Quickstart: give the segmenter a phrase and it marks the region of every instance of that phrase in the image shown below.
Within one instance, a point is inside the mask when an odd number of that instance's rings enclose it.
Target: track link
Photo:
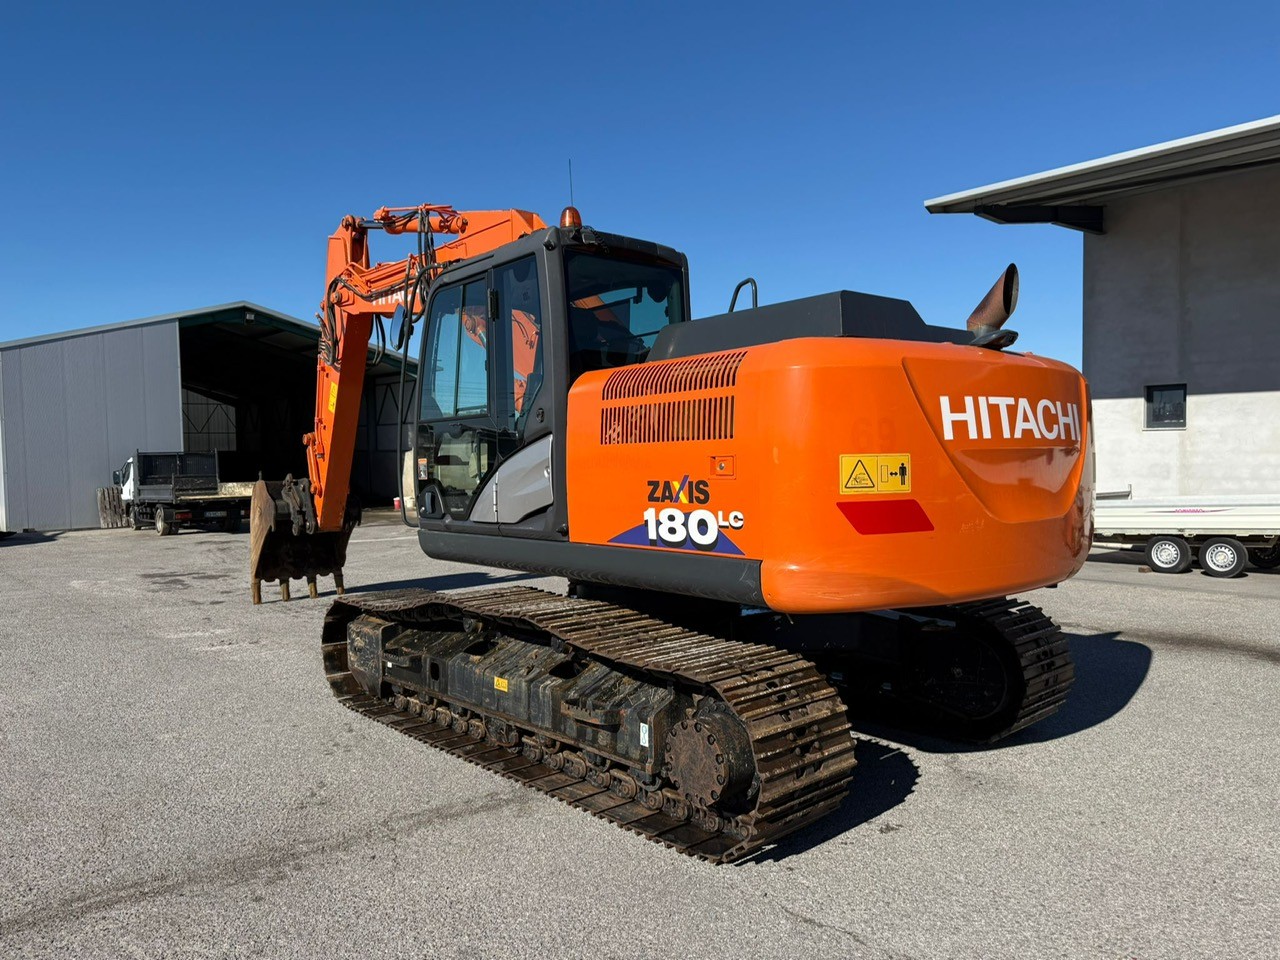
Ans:
[[[460,758],[531,787],[662,845],[716,864],[738,859],[810,824],[842,804],[855,763],[854,742],[844,706],[833,687],[811,662],[796,654],[770,646],[726,640],[688,630],[625,607],[599,601],[573,599],[527,587],[508,587],[456,594],[409,590],[345,598],[333,604],[327,614],[321,643],[326,675],[335,696],[347,707]],[[348,668],[346,625],[364,613],[418,627],[466,616],[496,629],[536,635],[607,664],[642,671],[649,676],[703,691],[726,705],[747,730],[755,765],[754,808],[732,818],[684,802],[670,789],[640,797],[619,792],[600,771],[553,766],[480,736],[424,719],[420,702],[372,697],[360,687]],[[473,715],[485,716],[468,703],[463,705]]]
[[[955,620],[972,630],[982,626],[1001,651],[1009,669],[1012,692],[1016,697],[988,720],[975,722],[965,739],[984,744],[995,743],[1057,712],[1065,702],[1075,677],[1075,669],[1066,638],[1059,627],[1039,608],[1028,602],[1014,598],[999,598],[926,611],[943,618]],[[924,706],[948,712],[946,702],[931,699],[927,690],[915,690],[907,696]]]

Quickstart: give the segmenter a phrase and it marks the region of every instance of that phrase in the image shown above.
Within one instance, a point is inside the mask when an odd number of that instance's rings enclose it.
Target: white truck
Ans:
[[[1145,546],[1146,560],[1152,571],[1163,573],[1182,573],[1197,559],[1204,573],[1217,577],[1237,577],[1249,562],[1262,569],[1280,568],[1280,494],[1270,497],[1246,496],[1225,496],[1214,498],[1178,497],[1143,499],[1101,495],[1095,500],[1095,542]]]
[[[119,513],[120,525],[131,524],[135,530],[151,526],[161,535],[175,534],[182,526],[212,527],[236,533],[247,514],[254,484],[219,482],[218,453],[154,452],[136,451],[114,475],[114,501],[118,496],[119,506],[109,506],[109,512]],[[102,510],[103,497],[100,490],[99,503]]]

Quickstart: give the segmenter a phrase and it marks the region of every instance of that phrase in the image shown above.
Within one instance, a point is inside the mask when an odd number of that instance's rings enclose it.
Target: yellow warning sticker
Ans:
[[[494,676],[494,689],[501,692],[508,692],[508,679]]]
[[[843,454],[839,456],[840,482],[839,493],[844,494],[862,494],[871,493],[882,494],[911,492],[911,454]]]
[[[338,390],[338,386],[336,382],[331,382],[328,397],[328,409],[331,413],[335,411]]]

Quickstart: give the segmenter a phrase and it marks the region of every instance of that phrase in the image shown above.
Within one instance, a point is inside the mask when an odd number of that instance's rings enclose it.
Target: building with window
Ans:
[[[1128,492],[1132,497],[1276,494],[1280,487],[1280,115],[925,201],[931,213],[971,213],[1002,224],[1048,223],[1083,233],[1083,369],[1092,389],[1099,494]]]
[[[97,488],[110,484],[112,475],[136,451],[218,451],[222,480],[250,480],[307,474],[302,435],[314,429],[316,360],[320,330],[315,325],[243,300],[207,308],[0,343],[0,531],[73,529],[98,526]],[[398,491],[397,447],[405,435],[397,407],[399,359],[388,355],[367,374],[352,484],[365,503],[389,504]]]

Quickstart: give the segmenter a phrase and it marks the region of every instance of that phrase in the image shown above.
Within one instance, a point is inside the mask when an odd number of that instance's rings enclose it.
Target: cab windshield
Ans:
[[[566,255],[566,279],[570,349],[569,363],[571,380],[588,371],[644,362],[658,333],[669,324],[683,322],[685,297],[682,272],[678,267],[652,261],[630,260],[574,250]]]

